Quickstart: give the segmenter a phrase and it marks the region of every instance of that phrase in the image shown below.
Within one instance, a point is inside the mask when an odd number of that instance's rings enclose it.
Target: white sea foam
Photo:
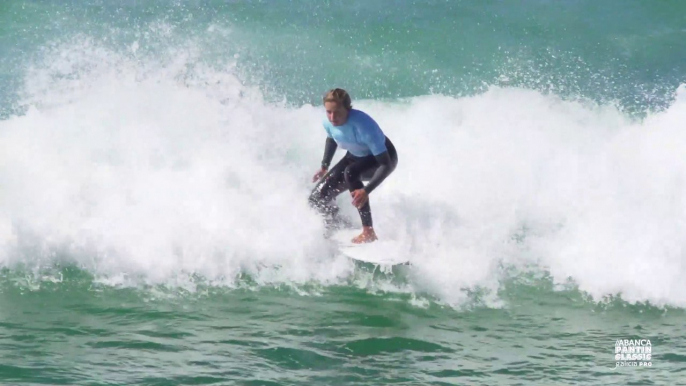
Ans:
[[[334,252],[322,237],[322,223],[305,201],[324,148],[323,111],[319,106],[288,107],[265,102],[257,90],[242,85],[228,68],[219,72],[196,63],[190,71],[185,64],[194,58],[185,56],[165,65],[137,61],[87,43],[53,48],[56,52],[27,73],[24,102],[30,107],[26,113],[0,122],[0,264],[41,266],[63,258],[103,276],[165,283],[186,272],[229,283],[241,272],[249,272],[261,283],[310,281],[339,282],[351,274],[352,265]],[[546,268],[559,283],[570,278],[595,297],[620,293],[627,300],[686,306],[684,251],[686,243],[684,177],[686,173],[686,93],[682,87],[671,108],[635,123],[610,106],[586,106],[529,90],[493,88],[477,97],[427,96],[392,102],[354,100],[355,106],[373,115],[399,150],[399,168],[371,197],[378,236],[403,243],[413,266],[412,287],[456,304],[465,298],[462,288],[498,288],[502,265]],[[338,199],[345,213],[355,216],[347,194]]]

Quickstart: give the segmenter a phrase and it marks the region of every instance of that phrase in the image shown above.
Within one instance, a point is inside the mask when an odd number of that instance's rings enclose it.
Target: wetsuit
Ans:
[[[394,170],[398,162],[397,153],[392,143],[384,134],[376,122],[368,115],[361,111],[352,109],[345,124],[340,126],[334,126],[327,120],[323,122],[327,136],[322,164],[322,168],[328,168],[336,150],[340,147],[348,152],[316,185],[309,198],[310,205],[317,208],[320,212],[329,216],[327,220],[330,225],[337,225],[338,220],[338,208],[335,203],[335,198],[346,189],[351,192],[358,189],[363,189],[369,194]],[[363,226],[373,226],[369,200],[358,210]],[[361,181],[369,181],[366,187]]]

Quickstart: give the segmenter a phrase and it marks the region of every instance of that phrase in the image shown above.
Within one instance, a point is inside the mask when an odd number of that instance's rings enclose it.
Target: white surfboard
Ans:
[[[331,238],[338,243],[338,248],[341,253],[354,260],[378,265],[389,266],[410,264],[407,255],[407,251],[404,245],[393,240],[385,240],[381,239],[370,243],[354,244],[351,240],[362,232],[358,229],[353,230],[346,229],[335,232]]]

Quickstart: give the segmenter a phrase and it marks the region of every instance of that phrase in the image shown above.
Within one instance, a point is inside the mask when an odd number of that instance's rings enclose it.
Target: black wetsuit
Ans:
[[[327,224],[334,227],[339,225],[338,208],[335,203],[335,198],[346,189],[351,192],[358,189],[363,189],[370,194],[383,180],[395,170],[398,160],[396,149],[387,136],[385,142],[387,151],[376,156],[372,155],[361,157],[354,156],[349,152],[332,168],[327,172],[314,188],[309,198],[310,205],[316,208],[323,214],[328,215]],[[327,137],[322,165],[323,169],[328,167],[338,146],[332,138]],[[363,226],[372,226],[371,208],[368,200],[362,207],[358,209]],[[369,181],[366,187],[361,181]]]

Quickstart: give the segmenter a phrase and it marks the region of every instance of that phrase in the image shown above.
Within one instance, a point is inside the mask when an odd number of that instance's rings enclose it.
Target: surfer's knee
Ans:
[[[308,198],[308,204],[313,208],[321,212],[326,212],[330,211],[331,201],[332,201],[331,194],[328,190],[326,186],[319,186],[313,190]]]
[[[322,199],[321,193],[318,189],[314,189],[311,193],[308,198],[308,204],[312,207],[317,207],[321,206],[323,200]]]

